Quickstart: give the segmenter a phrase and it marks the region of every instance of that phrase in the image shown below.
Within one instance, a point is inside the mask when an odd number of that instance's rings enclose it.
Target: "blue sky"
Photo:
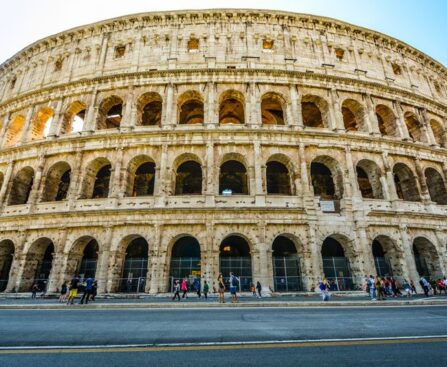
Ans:
[[[328,16],[376,30],[399,39],[417,48],[447,66],[447,0],[303,0],[258,0],[254,1],[250,0],[198,0],[190,1],[168,0],[159,1],[141,0],[78,0],[74,1],[52,0],[7,0],[2,3],[2,22],[0,22],[0,64],[29,44],[43,37],[77,26],[109,18],[138,12],[179,9],[230,7],[256,8],[284,10]]]

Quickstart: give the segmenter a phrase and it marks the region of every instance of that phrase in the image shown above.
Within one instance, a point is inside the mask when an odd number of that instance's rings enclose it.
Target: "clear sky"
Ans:
[[[271,9],[283,10],[327,16],[339,19],[384,33],[399,39],[419,49],[447,66],[447,0],[273,0],[195,0],[191,1],[169,0],[154,1],[149,0],[4,0],[1,1],[2,19],[0,23],[0,64],[18,51],[37,40],[70,28],[105,19],[139,12],[181,9],[231,7]]]

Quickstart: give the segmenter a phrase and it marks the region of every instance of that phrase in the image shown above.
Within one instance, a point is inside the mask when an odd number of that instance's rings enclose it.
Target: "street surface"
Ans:
[[[86,309],[74,308],[58,310],[0,310],[0,366],[78,366],[172,366],[286,366],[418,366],[430,364],[434,366],[447,366],[447,306],[365,307],[338,307],[331,308],[240,308],[210,309],[203,308],[189,309]],[[51,349],[32,349],[44,347]]]

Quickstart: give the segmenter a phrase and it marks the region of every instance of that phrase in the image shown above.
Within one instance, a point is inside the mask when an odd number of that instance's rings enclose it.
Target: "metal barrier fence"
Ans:
[[[285,276],[283,277],[279,276],[275,276],[274,278],[273,276],[274,284],[274,290],[277,292],[286,292],[303,291],[302,281],[301,277],[297,276]]]

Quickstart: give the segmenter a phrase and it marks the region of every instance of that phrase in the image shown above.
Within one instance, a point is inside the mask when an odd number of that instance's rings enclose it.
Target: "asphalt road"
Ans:
[[[441,336],[447,335],[447,307],[406,307],[363,308],[339,308],[293,309],[289,308],[261,309],[169,309],[83,310],[79,309],[57,310],[0,310],[0,347],[22,347],[14,350],[0,350],[0,366],[52,366],[56,365],[73,366],[139,366],[143,365],[166,366],[201,366],[234,366],[238,365],[251,366],[330,366],[389,366],[418,366],[429,363],[441,366],[447,365],[447,338]],[[57,348],[41,350],[22,348],[52,346]],[[241,346],[240,342],[250,342],[254,344]],[[66,346],[78,348],[74,350],[66,350]]]

